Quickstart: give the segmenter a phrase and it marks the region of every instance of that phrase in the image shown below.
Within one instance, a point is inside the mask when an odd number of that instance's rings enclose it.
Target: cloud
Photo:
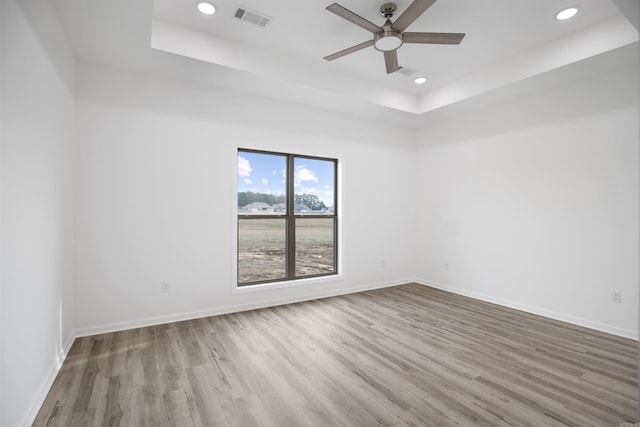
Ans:
[[[300,165],[295,167],[294,176],[294,186],[300,186],[304,182],[318,182],[318,178],[316,176],[314,172],[307,169],[304,166]]]
[[[251,166],[248,160],[240,156],[238,156],[238,176],[241,177],[249,177],[252,170]]]
[[[262,178],[261,182],[264,186],[268,185],[269,181],[267,179],[263,178]]]
[[[316,187],[304,187],[300,192],[300,193],[305,194],[309,194],[318,195],[320,194],[320,190]]]
[[[253,183],[249,178],[245,178],[244,181],[245,183],[249,185],[253,184]]]

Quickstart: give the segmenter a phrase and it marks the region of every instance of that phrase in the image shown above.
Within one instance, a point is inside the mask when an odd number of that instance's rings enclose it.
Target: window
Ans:
[[[331,275],[337,274],[337,166],[337,160],[306,156],[239,149],[237,157],[238,196],[237,201],[237,268],[238,286]]]

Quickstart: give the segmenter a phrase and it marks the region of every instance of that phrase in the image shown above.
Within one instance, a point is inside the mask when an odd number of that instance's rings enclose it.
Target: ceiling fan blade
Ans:
[[[368,47],[373,46],[373,40],[370,40],[351,47],[335,53],[324,57],[325,60],[330,61],[360,50]]]
[[[435,44],[460,44],[465,35],[464,33],[439,33],[417,32],[405,32],[403,35],[403,43],[412,43]]]
[[[401,32],[402,32],[410,25],[428,9],[436,0],[415,0],[394,22],[391,26]]]
[[[399,69],[398,63],[397,50],[392,50],[394,51],[386,51],[384,52],[384,56],[387,74],[393,73]]]
[[[382,28],[378,26],[345,8],[337,3],[334,3],[327,7],[326,8],[327,10],[341,17],[346,20],[355,24],[366,30],[370,31],[372,33],[376,33],[383,30]]]

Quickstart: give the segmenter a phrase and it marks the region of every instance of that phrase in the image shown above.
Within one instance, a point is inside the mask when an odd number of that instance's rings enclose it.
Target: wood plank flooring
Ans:
[[[87,337],[76,340],[35,421],[35,426],[406,426],[617,426],[637,421],[637,342],[413,284],[282,306]]]

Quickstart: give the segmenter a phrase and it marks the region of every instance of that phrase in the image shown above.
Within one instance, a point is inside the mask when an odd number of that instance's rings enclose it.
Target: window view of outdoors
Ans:
[[[295,242],[296,246],[296,263],[295,274],[298,277],[328,273],[334,271],[334,222],[332,218],[296,218]]]
[[[287,156],[250,152],[238,152],[238,212],[253,214],[285,214],[287,185],[286,180]]]
[[[239,282],[251,282],[269,280],[285,279],[287,274],[286,263],[286,234],[285,219],[238,219],[238,260]]]
[[[335,172],[336,164],[334,160],[270,153],[238,150],[238,281],[240,285],[321,275],[334,274],[336,270]]]

